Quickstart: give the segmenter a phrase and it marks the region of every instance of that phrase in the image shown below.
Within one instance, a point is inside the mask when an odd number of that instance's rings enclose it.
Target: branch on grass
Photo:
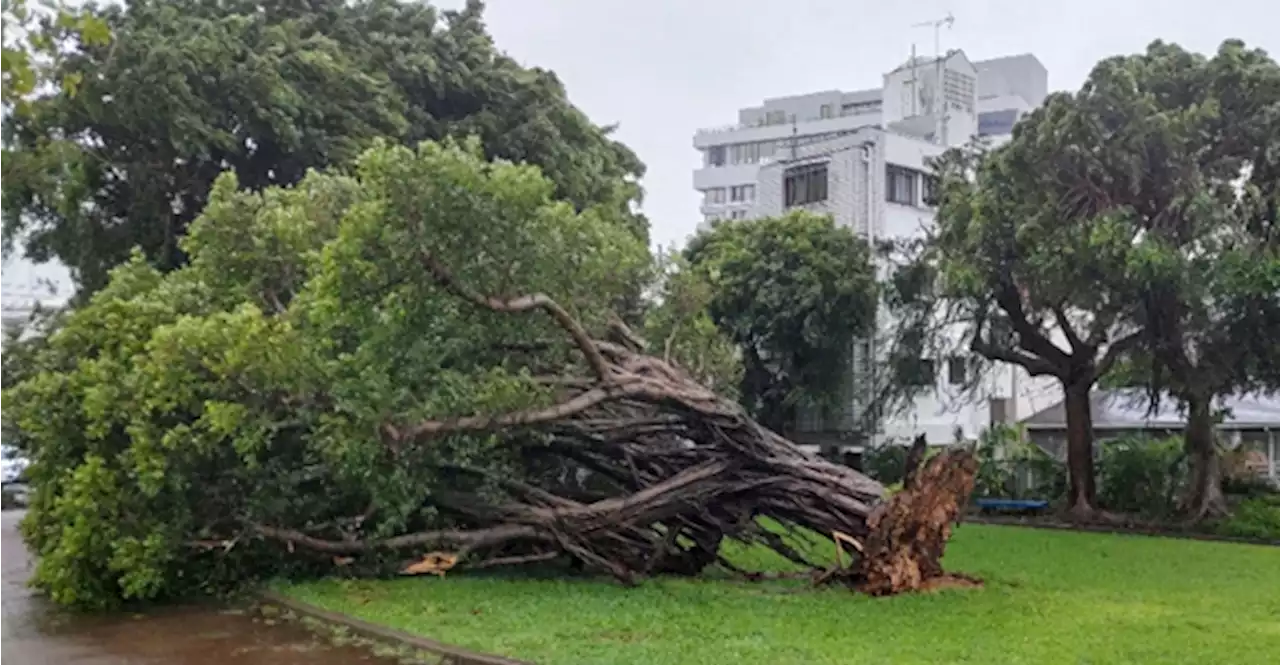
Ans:
[[[549,561],[561,556],[561,553],[554,551],[515,556],[496,557],[479,561],[475,563],[464,565],[468,569],[478,569]]]
[[[505,299],[478,293],[465,286],[431,253],[424,251],[420,254],[422,263],[441,286],[454,294],[479,306],[496,312],[517,313],[540,309],[548,313],[565,330],[571,335],[579,349],[583,353],[597,378],[603,381],[610,377],[609,365],[594,344],[583,326],[555,301],[545,294],[531,294]]]
[[[260,537],[285,543],[291,547],[295,546],[328,554],[354,554],[383,549],[394,550],[421,546],[438,547],[450,546],[469,550],[480,547],[493,546],[520,539],[529,540],[541,539],[534,527],[521,525],[504,525],[470,531],[451,529],[414,533],[377,540],[345,540],[341,541],[318,538],[293,529],[279,528],[251,522],[250,527]]]

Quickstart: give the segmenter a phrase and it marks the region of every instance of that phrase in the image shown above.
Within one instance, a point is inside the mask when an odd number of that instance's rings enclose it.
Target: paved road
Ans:
[[[21,511],[2,512],[3,609],[0,640],[4,665],[391,665],[391,660],[376,658],[360,649],[331,647],[318,642],[306,631],[291,625],[267,625],[239,611],[192,607],[172,608],[141,614],[102,616],[75,615],[54,608],[24,585],[33,564],[17,532]]]

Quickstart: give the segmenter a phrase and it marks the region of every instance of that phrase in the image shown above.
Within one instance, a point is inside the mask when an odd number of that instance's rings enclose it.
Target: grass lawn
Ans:
[[[1280,548],[1145,537],[1046,531],[1013,527],[966,525],[957,530],[946,559],[949,569],[982,576],[987,587],[872,600],[838,589],[809,590],[799,583],[660,579],[631,590],[589,579],[550,580],[460,574],[443,579],[410,578],[387,581],[328,580],[277,587],[282,592],[315,605],[478,650],[499,653],[547,665],[672,664],[822,664],[901,665],[946,663],[1103,665],[1115,663],[1280,664]],[[773,561],[771,552],[738,551],[733,558]]]

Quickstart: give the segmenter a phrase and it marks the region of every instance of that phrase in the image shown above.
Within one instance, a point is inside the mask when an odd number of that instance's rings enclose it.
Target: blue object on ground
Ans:
[[[1048,507],[1049,502],[1045,500],[993,499],[989,498],[976,499],[977,506],[983,510],[1019,510],[1034,511],[1043,510]]]

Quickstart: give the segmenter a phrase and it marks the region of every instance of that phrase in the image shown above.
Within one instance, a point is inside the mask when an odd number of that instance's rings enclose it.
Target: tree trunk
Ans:
[[[1208,398],[1194,397],[1187,400],[1188,410],[1187,427],[1184,434],[1184,450],[1187,455],[1190,471],[1190,481],[1182,503],[1183,510],[1192,522],[1227,515],[1228,509],[1221,485],[1221,474],[1220,459],[1217,453],[1211,404]]]
[[[1093,437],[1090,395],[1091,382],[1079,382],[1065,385],[1065,402],[1067,433],[1067,463],[1069,475],[1068,515],[1074,519],[1085,520],[1095,517],[1096,488],[1093,461]]]

